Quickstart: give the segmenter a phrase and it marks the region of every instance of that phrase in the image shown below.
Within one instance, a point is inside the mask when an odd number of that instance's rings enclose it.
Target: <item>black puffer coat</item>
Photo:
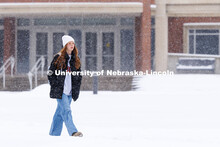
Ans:
[[[63,89],[64,89],[65,75],[55,75],[55,70],[57,70],[57,68],[54,63],[60,55],[61,54],[56,54],[53,59],[49,68],[50,72],[48,72],[47,76],[50,84],[50,98],[62,99]],[[82,77],[82,75],[81,74],[77,75],[72,75],[71,73],[72,87],[72,97],[75,102],[77,100],[79,96],[81,83]],[[78,69],[75,68],[75,56],[73,52],[72,51],[71,56],[72,54],[70,62],[71,71],[81,71],[81,67]],[[68,63],[69,57],[67,53],[66,53],[65,57],[66,59],[66,68],[64,69],[61,70],[66,72]],[[52,73],[52,75],[50,74],[49,73]]]

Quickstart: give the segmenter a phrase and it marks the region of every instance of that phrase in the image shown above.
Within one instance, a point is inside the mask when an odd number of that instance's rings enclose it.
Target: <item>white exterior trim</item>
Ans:
[[[183,26],[183,52],[185,53],[189,53],[189,33],[190,35],[189,31],[190,29],[194,29],[194,55],[196,50],[195,48],[196,48],[195,44],[196,46],[196,41],[195,37],[196,35],[195,30],[202,29],[215,29],[220,30],[220,23],[184,23]],[[220,32],[218,33],[203,33],[204,37],[206,35],[219,35],[219,44],[220,42]],[[220,44],[219,46],[219,54],[220,52]]]
[[[1,15],[8,14],[46,14],[72,14],[70,15],[77,14],[106,14],[124,14],[129,13],[139,14],[143,12],[143,3],[137,2],[99,2],[101,3],[94,2],[82,3],[84,2],[70,3],[59,3],[51,2],[49,3],[0,3],[0,13]]]
[[[214,26],[218,26],[219,28],[220,24],[220,23],[211,22],[209,23],[185,23],[182,25],[187,26],[191,26],[189,27],[193,26],[197,26],[195,27],[202,26],[209,26],[207,27]]]

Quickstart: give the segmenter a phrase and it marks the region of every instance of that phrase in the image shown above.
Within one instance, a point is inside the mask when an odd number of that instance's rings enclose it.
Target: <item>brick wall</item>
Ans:
[[[143,2],[143,0],[1,0],[1,2]]]
[[[151,0],[151,4],[155,4],[155,0]]]
[[[214,22],[220,22],[220,17],[169,17],[168,20],[168,33],[169,31],[168,38],[168,51],[172,53],[182,53],[183,51],[183,24],[186,23],[191,23]]]
[[[1,2],[142,2],[144,7],[143,8],[143,12],[140,17],[136,17],[136,22],[135,27],[137,31],[135,35],[136,41],[135,45],[136,58],[135,56],[136,69],[141,71],[150,70],[151,68],[151,13],[150,4],[154,1],[148,0],[1,0]],[[6,35],[5,40],[9,39],[8,38]],[[12,37],[9,38],[13,38],[13,35]],[[6,44],[6,43],[7,42],[3,43]]]

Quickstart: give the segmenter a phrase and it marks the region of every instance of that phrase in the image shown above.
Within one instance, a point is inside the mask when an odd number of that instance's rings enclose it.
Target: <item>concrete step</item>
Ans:
[[[215,58],[187,58],[183,57],[178,59],[178,63],[176,67],[176,70],[178,74],[214,74],[215,72]]]
[[[132,85],[133,76],[99,76],[98,79],[98,90],[104,91],[102,90],[109,91],[128,91],[133,90],[135,89],[135,85]],[[29,82],[28,77],[27,75],[14,75],[13,77],[9,76],[6,76],[6,88],[3,88],[3,81],[1,77],[0,79],[0,91],[26,91],[30,90],[30,86]],[[81,90],[88,91],[92,91],[93,89],[93,77],[85,76],[84,75],[82,79]],[[38,85],[49,83],[46,75],[43,77],[42,78],[39,74],[38,79]],[[33,77],[32,82],[32,88],[35,88],[35,81]]]
[[[132,86],[132,82],[133,76],[99,76],[98,79],[98,90],[113,91],[129,91],[133,89]],[[85,76],[83,76],[82,81],[81,90],[86,90],[91,91],[93,88],[93,77]]]
[[[5,84],[6,86],[7,87],[3,88],[3,78],[0,78],[0,91],[25,91],[30,90],[30,86],[28,76],[20,75],[15,75],[12,77],[7,75],[6,78]],[[38,77],[38,85],[43,84],[47,82],[47,78],[46,76],[42,78],[40,77]],[[32,85],[34,89],[35,86],[34,81],[34,77],[32,80]]]

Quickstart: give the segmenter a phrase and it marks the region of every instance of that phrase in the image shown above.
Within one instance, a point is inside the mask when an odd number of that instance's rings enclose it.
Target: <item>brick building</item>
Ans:
[[[15,75],[25,75],[35,64],[38,59],[42,56],[46,59],[45,70],[55,54],[62,48],[61,35],[68,34],[74,37],[76,41],[76,45],[79,50],[79,55],[82,62],[82,69],[91,70],[100,70],[104,69],[123,70],[130,71],[135,69],[140,71],[151,70],[162,71],[169,70],[177,72],[177,64],[181,58],[206,58],[214,59],[214,73],[220,73],[220,17],[219,8],[220,4],[219,0],[187,0],[183,1],[179,0],[82,0],[45,0],[2,0],[0,3],[0,67],[11,55],[15,57]],[[119,86],[124,79],[119,82]]]
[[[10,0],[5,0],[6,3],[2,2],[0,5],[1,45],[1,64],[10,56],[12,55],[16,57],[15,73],[19,74],[28,72],[35,63],[39,57],[43,55],[46,59],[46,63],[45,67],[51,62],[53,55],[61,49],[61,36],[64,34],[68,34],[74,37],[76,42],[82,62],[82,68],[89,70],[99,70],[103,69],[124,70],[145,70],[150,68],[150,23],[151,19],[150,12],[150,1],[135,0],[134,1],[124,0],[89,0],[85,1],[77,0],[71,0],[63,2],[62,0],[54,2],[50,0],[46,1],[19,0],[14,1]]]
[[[218,0],[176,0],[162,0],[164,1],[156,0],[156,10],[150,12],[155,15],[155,32],[156,30],[155,56],[154,61],[156,70],[165,70],[169,69],[177,73],[181,66],[175,66],[179,64],[184,60],[189,65],[183,65],[182,67],[186,70],[191,68],[191,71],[199,69],[202,71],[206,70],[210,73],[214,73],[219,74],[220,72],[220,40],[219,42],[220,34],[219,36],[220,29],[219,25],[220,21],[220,14],[219,10],[220,6],[220,1]]]

